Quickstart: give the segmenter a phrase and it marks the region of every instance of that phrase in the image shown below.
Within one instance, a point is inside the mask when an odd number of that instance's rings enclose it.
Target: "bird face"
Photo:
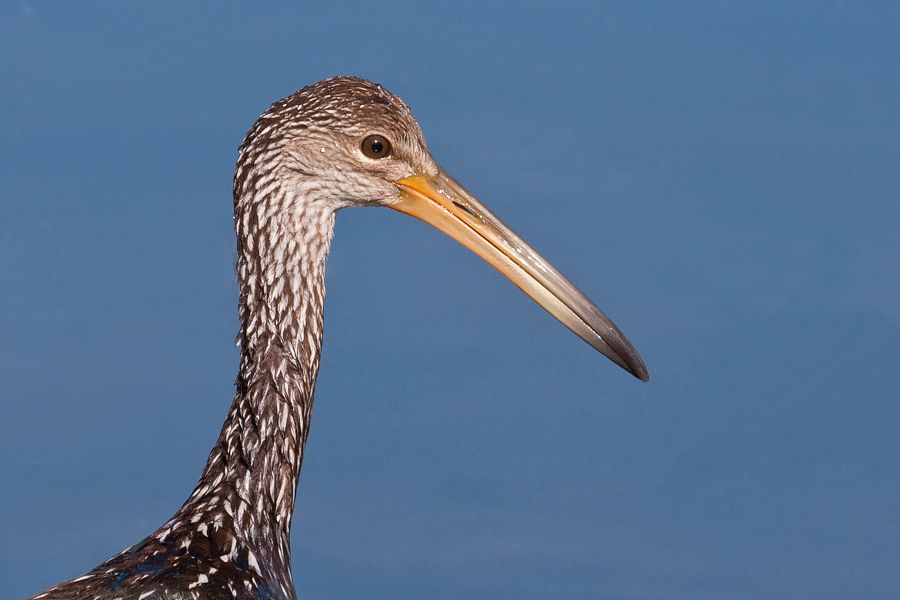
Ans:
[[[408,107],[398,98],[380,86],[358,78],[338,77],[314,84],[272,105],[249,132],[243,149],[267,147],[271,153],[267,160],[281,165],[277,177],[281,181],[292,181],[304,190],[297,198],[327,204],[333,209],[355,206],[390,205],[398,200],[400,191],[395,182],[418,173],[436,174],[439,170],[427,147],[420,128]]]
[[[402,212],[428,223],[479,255],[591,346],[645,382],[649,378],[641,358],[617,327],[575,286],[441,168],[431,156],[419,126],[408,107],[401,100],[380,86],[359,78],[341,77],[321,81],[273,105],[248,134],[248,139],[267,135],[266,115],[272,114],[282,128],[275,136],[283,141],[281,161],[288,174],[304,184],[304,198],[315,197],[337,209],[349,206],[380,205]]]

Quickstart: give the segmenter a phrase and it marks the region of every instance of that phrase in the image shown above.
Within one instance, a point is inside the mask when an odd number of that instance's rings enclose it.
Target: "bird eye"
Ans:
[[[380,159],[390,156],[392,148],[389,140],[382,136],[378,135],[368,135],[363,141],[361,145],[362,152],[368,157],[374,159]]]

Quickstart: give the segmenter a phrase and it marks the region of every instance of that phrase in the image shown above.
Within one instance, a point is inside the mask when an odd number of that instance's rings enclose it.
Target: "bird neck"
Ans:
[[[237,198],[235,214],[238,243],[237,269],[240,285],[240,366],[236,381],[236,396],[198,485],[180,513],[181,519],[189,519],[194,529],[203,528],[215,545],[215,533],[222,531],[221,549],[237,563],[244,562],[261,575],[280,584],[288,598],[293,589],[290,571],[290,527],[305,443],[308,433],[322,340],[325,264],[333,234],[334,212],[323,205],[295,203],[288,208],[272,208],[272,201]]]

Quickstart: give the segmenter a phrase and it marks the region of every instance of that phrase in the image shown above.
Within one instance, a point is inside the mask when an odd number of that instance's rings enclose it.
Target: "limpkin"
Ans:
[[[618,329],[587,297],[439,167],[428,150],[421,129],[406,104],[381,86],[356,77],[336,77],[313,84],[271,105],[251,127],[240,148],[233,185],[239,287],[240,361],[234,401],[195,490],[173,517],[152,534],[85,574],[33,597],[46,600],[131,600],[194,599],[295,600],[290,561],[290,528],[303,452],[308,431],[323,332],[324,272],[337,210],[348,207],[381,205],[418,218],[457,240],[487,261],[587,343],[644,382],[649,378],[639,355]]]

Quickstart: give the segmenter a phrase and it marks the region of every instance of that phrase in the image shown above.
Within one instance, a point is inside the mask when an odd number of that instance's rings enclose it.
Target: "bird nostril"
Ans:
[[[478,215],[474,212],[468,207],[461,203],[453,200],[453,204],[468,214],[473,217],[478,218]]]

